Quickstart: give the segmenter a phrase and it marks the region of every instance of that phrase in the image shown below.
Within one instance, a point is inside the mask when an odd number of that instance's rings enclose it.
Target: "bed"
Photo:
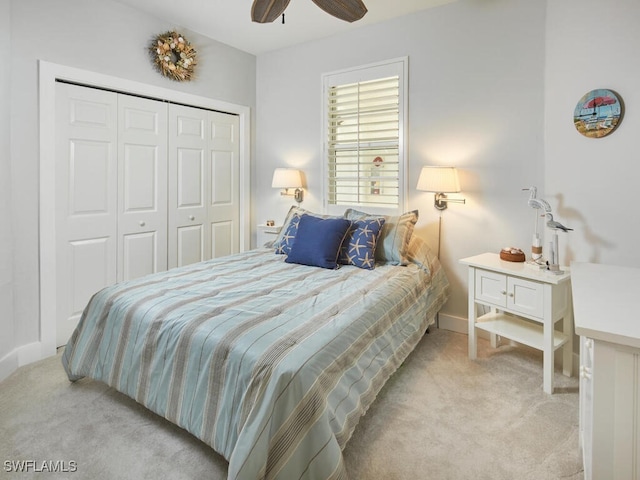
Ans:
[[[63,354],[63,365],[71,382],[87,376],[107,384],[196,436],[229,461],[228,478],[234,480],[277,479],[347,479],[341,452],[361,419],[386,381],[418,343],[447,298],[449,285],[439,263],[420,238],[413,236],[407,246],[405,266],[380,261],[371,269],[348,264],[332,269],[287,262],[287,255],[276,255],[273,248],[261,248],[163,272],[108,287],[93,295]]]

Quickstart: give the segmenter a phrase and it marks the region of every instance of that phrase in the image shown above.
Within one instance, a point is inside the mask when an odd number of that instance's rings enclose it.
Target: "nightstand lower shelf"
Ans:
[[[520,317],[501,312],[493,312],[481,316],[477,320],[475,326],[479,329],[498,335],[539,350],[544,350],[543,337],[543,325],[530,321],[525,320]],[[554,331],[553,349],[555,350],[561,347],[569,340],[568,336],[558,331]]]

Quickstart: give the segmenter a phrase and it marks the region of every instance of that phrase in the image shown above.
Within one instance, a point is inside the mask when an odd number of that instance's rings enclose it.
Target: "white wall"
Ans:
[[[10,124],[10,102],[11,94],[9,68],[0,68],[0,75],[0,333],[0,380],[18,365],[16,356],[10,354],[14,349],[13,286],[13,269],[11,215],[11,199]],[[0,45],[10,45],[10,0],[1,0],[0,5]]]
[[[637,56],[640,43],[640,2],[633,0],[598,1],[593,0],[548,1],[545,118],[545,186],[547,198],[558,213],[561,221],[576,230],[561,236],[561,254],[567,262],[571,260],[640,267],[640,220],[637,195],[640,178],[640,155],[638,146],[640,91],[640,63]],[[604,138],[593,139],[582,136],[574,129],[572,121],[573,111],[581,96],[595,88],[606,88],[616,91],[623,99],[626,109],[622,122],[614,132]]]
[[[444,213],[442,259],[452,284],[452,297],[444,309],[445,314],[467,318],[466,269],[457,263],[459,258],[512,245],[529,248],[533,226],[531,209],[526,205],[527,195],[521,188],[543,183],[544,58],[545,3],[528,0],[498,0],[490,2],[462,0],[451,4],[322,40],[258,56],[257,79],[256,160],[256,194],[255,217],[258,224],[271,217],[281,222],[291,202],[282,198],[270,185],[273,168],[292,164],[306,173],[307,189],[303,208],[321,210],[321,73],[409,55],[409,207],[421,210],[417,232],[436,249],[438,213],[433,207],[433,194],[414,191],[422,165],[454,165],[459,167],[465,205],[452,204]]]
[[[119,3],[107,0],[12,0],[10,20],[12,53],[11,58],[11,183],[13,195],[11,220],[13,232],[14,263],[13,280],[15,334],[14,349],[39,341],[38,216],[38,167],[39,159],[38,140],[38,60],[42,60],[216,99],[255,108],[255,56],[187,31],[182,31],[196,47],[199,61],[196,79],[186,83],[174,82],[159,75],[152,66],[146,47],[154,36],[167,30],[180,28],[136,11]],[[7,247],[0,239],[0,253]],[[8,88],[2,88],[3,95],[8,95]],[[5,292],[0,285],[0,300]],[[0,324],[4,339],[5,325]]]

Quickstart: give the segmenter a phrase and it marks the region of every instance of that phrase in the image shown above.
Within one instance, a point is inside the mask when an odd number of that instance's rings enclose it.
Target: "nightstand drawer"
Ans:
[[[499,307],[506,307],[507,297],[507,276],[503,274],[493,272],[484,270],[476,269],[475,276],[475,298],[477,301],[489,303]]]
[[[477,269],[475,275],[475,299],[480,302],[485,303],[501,308],[505,308],[515,312],[539,319],[543,318],[544,289],[541,283],[490,271]]]
[[[509,277],[508,282],[507,305],[510,310],[538,318],[543,318],[544,296],[544,289],[542,284],[515,277]]]

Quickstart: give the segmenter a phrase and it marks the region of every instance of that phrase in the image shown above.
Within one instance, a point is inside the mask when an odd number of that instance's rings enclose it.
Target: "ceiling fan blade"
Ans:
[[[367,9],[362,0],[312,0],[315,4],[326,12],[335,17],[348,22],[353,22],[359,20],[367,13]]]
[[[251,17],[253,22],[262,23],[269,23],[280,17],[290,2],[290,0],[254,0],[251,11]]]

